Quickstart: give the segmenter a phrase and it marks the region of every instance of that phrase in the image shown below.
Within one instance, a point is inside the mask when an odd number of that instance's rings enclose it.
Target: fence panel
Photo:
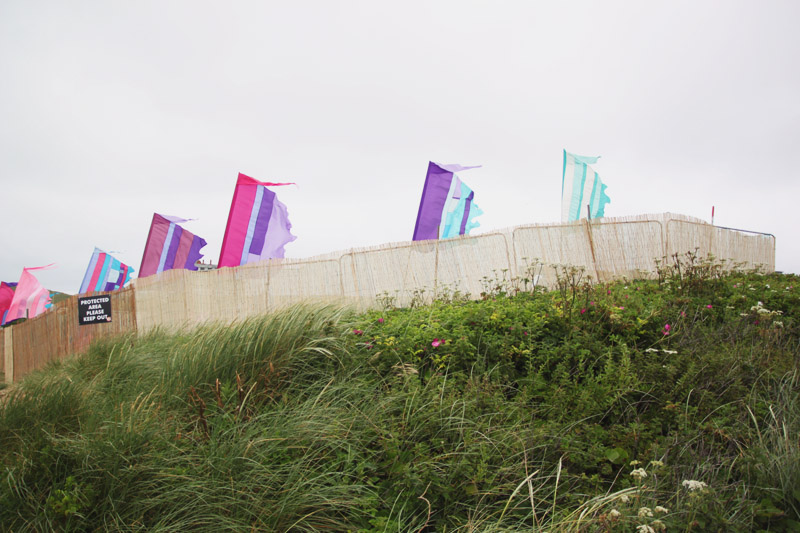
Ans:
[[[705,258],[709,252],[717,259],[725,259],[729,267],[739,264],[747,268],[763,267],[768,273],[775,270],[775,237],[770,235],[713,226],[701,223],[673,219],[667,222],[667,253],[670,257],[675,254],[681,255],[697,250],[701,257]]]
[[[436,269],[436,292],[440,293],[458,291],[469,294],[474,298],[478,297],[485,288],[485,285],[495,279],[508,279],[514,275],[510,248],[505,235],[498,233],[467,237],[461,237],[439,241]]]
[[[267,266],[268,282],[268,302],[270,310],[281,309],[302,301],[335,302],[341,301],[343,297],[343,288],[339,260],[311,260],[307,261],[299,260],[288,260],[269,262]]]
[[[74,353],[81,353],[96,339],[136,331],[136,320],[134,291],[131,287],[117,291],[84,294],[79,297],[104,294],[111,296],[112,321],[82,326],[78,326],[78,295],[74,295],[59,303],[43,314],[13,326],[13,380],[17,381],[29,373],[44,366],[49,362],[60,359]]]
[[[411,302],[416,292],[421,290],[430,291],[434,288],[436,268],[438,241],[419,241],[413,243],[389,246],[376,249],[350,252],[340,257],[340,268],[344,298],[363,308],[371,307],[378,297],[394,298],[395,305],[406,306]]]
[[[517,272],[524,276],[529,267],[538,262],[542,265],[541,272],[537,268],[538,277],[536,284],[552,287],[556,282],[556,272],[554,266],[563,265],[568,265],[585,268],[587,273],[595,276],[594,264],[587,229],[583,223],[572,223],[570,224],[543,226],[525,226],[515,228],[512,233],[515,263]]]
[[[607,222],[591,223],[590,227],[595,256],[597,278],[601,281],[607,281],[624,276],[631,278],[640,275],[642,271],[650,272],[654,270],[656,260],[663,260],[664,251],[663,225],[656,221],[631,221],[629,222]]]

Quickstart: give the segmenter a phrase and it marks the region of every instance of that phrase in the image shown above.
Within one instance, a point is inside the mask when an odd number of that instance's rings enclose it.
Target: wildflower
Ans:
[[[437,347],[441,345],[443,342],[443,341],[437,338],[433,340],[431,344],[433,347]]]
[[[586,312],[586,308],[582,308],[580,312],[581,314],[585,314]]]
[[[628,495],[626,494],[624,494],[620,496],[620,501],[623,503],[629,503],[630,499]]]
[[[611,289],[607,290],[607,295],[610,295],[611,294],[611,290],[609,290]]]
[[[620,306],[619,309],[620,310],[624,310],[625,308],[624,306]]]
[[[367,343],[365,346],[368,350],[373,348],[373,345],[371,343]]]
[[[686,313],[683,311],[681,311],[680,314],[681,317],[686,317]]]
[[[646,524],[642,524],[636,527],[636,529],[637,533],[655,533],[655,530],[650,526]]]
[[[656,506],[654,509],[655,512],[665,514],[669,512],[668,509],[662,506]]]
[[[528,334],[527,330],[526,332],[525,330],[523,333],[524,336],[527,336]]]
[[[358,335],[362,335],[363,333],[363,331],[359,329],[354,329],[353,332],[353,334]]]
[[[666,531],[666,526],[662,521],[657,519],[651,522],[651,527],[652,527],[654,531]]]
[[[770,287],[770,285],[769,284],[765,284],[765,288],[769,289]]]
[[[630,466],[636,466],[640,464],[641,464],[641,462],[637,460],[634,460],[629,463]]]
[[[641,507],[638,511],[638,517],[643,518],[649,517],[653,517],[653,513],[651,509],[647,507]]]
[[[621,513],[616,509],[612,509],[609,513],[609,517],[613,519],[616,519],[620,517],[621,515]]]
[[[641,481],[642,479],[646,478],[648,474],[646,472],[643,468],[637,468],[630,473],[630,475],[634,477],[637,481]]]
[[[693,480],[683,480],[682,485],[690,491],[694,491],[703,489],[707,487],[707,485],[705,482]]]
[[[710,309],[712,308],[712,304],[708,304],[707,303],[706,308]]]
[[[385,319],[383,318],[379,318],[378,321],[378,323],[383,324],[385,321]]]
[[[594,306],[595,304],[595,302],[594,301],[590,301],[589,304],[590,306]]]
[[[671,328],[670,324],[666,323],[668,324],[665,324],[662,331],[663,335],[669,335]]]
[[[661,467],[665,466],[663,462],[659,460],[654,460],[650,462],[649,466],[654,467]]]
[[[783,322],[781,321],[774,321],[773,323],[776,327],[781,328],[783,328]]]

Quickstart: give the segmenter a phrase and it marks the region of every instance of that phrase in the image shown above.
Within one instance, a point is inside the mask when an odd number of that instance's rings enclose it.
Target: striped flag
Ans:
[[[480,166],[465,167],[457,164],[445,165],[429,162],[428,169],[412,240],[444,239],[460,235],[468,234],[470,230],[481,225],[471,220],[483,213],[473,202],[474,192],[454,173],[478,167]]]
[[[22,318],[32,318],[45,311],[49,305],[50,301],[50,292],[40,284],[36,277],[31,273],[32,271],[48,269],[54,266],[53,264],[41,267],[36,267],[24,268],[22,274],[14,292],[12,300],[7,310],[4,315],[3,324]]]
[[[588,205],[592,218],[599,218],[604,216],[604,209],[606,204],[610,203],[610,198],[605,194],[606,185],[602,183],[598,174],[588,165],[596,163],[599,157],[591,157],[579,156],[564,151],[562,181],[562,201],[561,218],[562,222],[574,221],[587,217],[586,206]]]
[[[0,325],[5,324],[7,312],[11,305],[14,295],[14,289],[18,283],[12,283],[0,282]]]
[[[89,292],[112,291],[120,288],[130,281],[134,269],[121,262],[109,254],[97,248],[95,248],[78,294]]]
[[[295,240],[296,236],[292,235],[286,206],[278,200],[276,194],[265,186],[274,186],[289,185],[294,183],[280,183],[260,182],[239,172],[219,258],[219,267],[231,267],[272,258],[283,258],[285,254],[284,246]]]
[[[199,250],[207,244],[205,240],[182,228],[179,224],[189,220],[176,217],[162,215],[154,213],[145,247],[139,274],[140,278],[152,275],[166,270],[177,269],[197,270],[196,262],[203,257]]]

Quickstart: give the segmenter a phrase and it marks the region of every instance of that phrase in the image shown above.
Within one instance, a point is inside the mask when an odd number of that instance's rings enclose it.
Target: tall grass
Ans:
[[[580,287],[598,307],[588,312],[560,305],[570,294],[541,293],[358,315],[336,307],[298,306],[273,315],[172,334],[160,331],[95,343],[86,354],[52,365],[12,388],[0,410],[0,525],[8,531],[629,531],[641,526],[684,531],[790,530],[797,523],[800,480],[797,331],[798,298],[781,295],[785,316],[783,330],[740,316],[740,308],[714,313],[702,309],[726,309],[695,281],[697,294],[673,294],[653,280],[633,286]],[[696,312],[675,323],[671,338],[660,332],[666,317],[674,317],[693,306]],[[632,294],[624,303],[638,314],[625,318],[616,299]],[[735,283],[714,278],[714,291],[723,294]],[[705,487],[689,490],[683,481],[705,482]],[[752,275],[744,283],[765,283]],[[631,474],[641,467],[647,477]],[[746,311],[753,303],[736,304]]]

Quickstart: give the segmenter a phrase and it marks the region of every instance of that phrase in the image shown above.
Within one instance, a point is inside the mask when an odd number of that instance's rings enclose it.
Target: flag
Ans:
[[[11,305],[14,295],[14,289],[18,283],[12,283],[0,282],[0,325],[5,324],[7,312]]]
[[[78,294],[89,292],[112,291],[121,288],[131,279],[131,275],[135,270],[127,265],[122,263],[111,255],[95,247]]]
[[[569,153],[564,150],[562,181],[562,201],[561,218],[562,222],[566,222],[578,220],[587,216],[586,205],[590,206],[591,218],[599,218],[604,216],[604,209],[606,204],[610,203],[610,198],[605,194],[606,185],[602,183],[598,174],[588,165],[596,163],[599,157],[590,157],[580,156]]]
[[[3,324],[22,318],[32,318],[45,311],[46,307],[50,302],[50,294],[48,290],[42,286],[31,272],[37,270],[42,270],[51,268],[53,264],[41,267],[36,267],[24,268],[10,304],[4,316]]]
[[[481,225],[471,220],[483,213],[473,202],[474,192],[454,173],[478,167],[480,166],[465,167],[457,164],[445,165],[429,162],[428,169],[412,240],[445,239],[454,236],[468,234],[470,230]]]
[[[145,247],[139,274],[140,278],[152,275],[170,269],[180,269],[197,270],[196,262],[203,256],[199,250],[207,244],[205,240],[182,228],[178,224],[189,220],[154,213]]]
[[[267,186],[289,185],[294,183],[277,183],[261,182],[243,174],[239,173],[232,201],[219,259],[219,267],[230,267],[272,258],[283,258],[285,254],[284,246],[297,238],[290,233],[291,228],[286,207]]]

